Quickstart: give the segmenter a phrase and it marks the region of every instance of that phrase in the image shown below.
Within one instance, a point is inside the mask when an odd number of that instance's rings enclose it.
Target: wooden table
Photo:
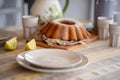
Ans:
[[[13,51],[6,51],[2,46],[0,49],[0,80],[120,80],[120,48],[114,48],[109,46],[109,40],[98,40],[88,44],[88,46],[79,48],[80,49],[73,50],[73,51],[78,53],[79,55],[80,53],[86,56],[89,60],[89,65],[86,67],[80,70],[68,73],[61,73],[57,74],[51,73],[53,74],[47,73],[42,73],[29,70],[24,68],[17,64],[16,60],[15,59],[18,54],[25,51],[24,49],[25,41],[26,40],[19,40],[18,45],[19,46],[17,50]],[[42,47],[37,47],[40,48]]]

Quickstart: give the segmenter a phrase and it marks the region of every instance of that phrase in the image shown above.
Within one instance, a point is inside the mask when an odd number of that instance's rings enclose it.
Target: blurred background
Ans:
[[[14,25],[21,25],[21,19],[22,15],[27,15],[29,14],[29,10],[34,1],[35,0],[0,0],[0,27],[6,27]],[[93,9],[92,8],[94,3],[93,1],[95,0],[70,0],[70,3],[68,8],[64,16],[64,17],[77,18],[87,19],[91,20],[92,15],[91,15],[93,11],[92,11]],[[61,7],[63,7],[65,3],[65,0],[59,0],[61,5]]]
[[[21,19],[23,15],[28,15],[31,7],[34,1],[35,0],[0,0],[0,28],[5,27],[16,25],[19,25],[20,27],[21,23]],[[74,18],[87,20],[91,22],[94,20],[94,4],[95,0],[70,0],[70,3],[68,8],[64,16],[65,17]],[[65,0],[59,0],[61,5],[61,7],[63,7],[65,3]],[[118,5],[120,2],[120,0],[117,0]],[[120,9],[119,4],[117,8],[118,9]]]

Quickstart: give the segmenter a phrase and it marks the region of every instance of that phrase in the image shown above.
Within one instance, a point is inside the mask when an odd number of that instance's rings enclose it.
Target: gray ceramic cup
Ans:
[[[115,47],[120,47],[120,23],[112,22],[114,23],[110,23],[109,27],[110,37],[110,46]]]
[[[31,16],[27,15],[29,16],[23,16],[22,19],[23,30],[24,36],[26,39],[32,37],[32,36],[35,31],[38,24],[38,17],[36,16]]]
[[[108,39],[109,37],[109,24],[114,21],[112,20],[114,19],[110,18],[101,16],[97,18],[97,22],[98,30],[99,39],[102,40]]]

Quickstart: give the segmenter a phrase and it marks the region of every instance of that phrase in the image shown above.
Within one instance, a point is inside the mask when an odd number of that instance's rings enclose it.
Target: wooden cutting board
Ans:
[[[82,47],[87,47],[87,44],[94,41],[98,39],[98,35],[92,32],[91,35],[90,40],[89,38],[86,42],[85,41],[86,45],[84,44],[80,44],[69,46],[63,46],[59,45],[53,46],[48,45],[44,42],[38,41],[36,41],[37,46],[39,46],[47,48],[56,48],[68,50],[72,50]],[[30,39],[27,40],[27,41],[28,42]]]

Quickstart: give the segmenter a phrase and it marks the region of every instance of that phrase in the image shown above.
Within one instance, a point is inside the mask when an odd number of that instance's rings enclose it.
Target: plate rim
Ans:
[[[30,63],[37,66],[48,68],[65,68],[74,66],[82,62],[82,60],[81,55],[79,55],[76,53],[71,51],[59,49],[35,49],[37,50],[33,50],[26,52],[24,55],[25,60]],[[32,62],[31,60],[27,58],[27,53],[29,54],[29,52],[34,51],[45,51],[43,50],[48,51],[46,50],[52,51],[56,50],[60,51],[64,51],[68,52],[68,54],[72,55],[71,54],[76,56],[76,57],[80,59],[76,62],[72,64],[60,66],[52,66],[44,65]],[[65,55],[65,53],[61,53],[61,54]],[[43,54],[45,53],[40,53]],[[34,54],[33,52],[32,54]],[[48,54],[50,54],[49,52]],[[47,53],[46,52],[46,54],[47,54]],[[56,54],[57,54],[57,53],[56,52]]]
[[[81,54],[80,55],[82,56],[83,60],[82,63],[84,61],[84,63],[81,67],[80,65],[82,64],[81,62],[78,67],[77,64],[75,68],[75,66],[70,68],[57,69],[45,68],[39,68],[41,67],[38,68],[31,66],[29,62],[25,61],[25,59],[24,59],[20,61],[20,57],[24,58],[24,56],[25,52],[18,54],[16,58],[17,63],[21,66],[27,69],[38,72],[52,73],[61,73],[70,72],[74,71],[79,70],[85,67],[89,64],[89,62],[88,58]],[[85,60],[86,60],[86,61],[85,62]],[[28,64],[25,64],[26,63]]]
[[[9,38],[9,35],[6,34],[2,35],[4,34],[0,35],[0,41],[1,41],[5,40]]]

